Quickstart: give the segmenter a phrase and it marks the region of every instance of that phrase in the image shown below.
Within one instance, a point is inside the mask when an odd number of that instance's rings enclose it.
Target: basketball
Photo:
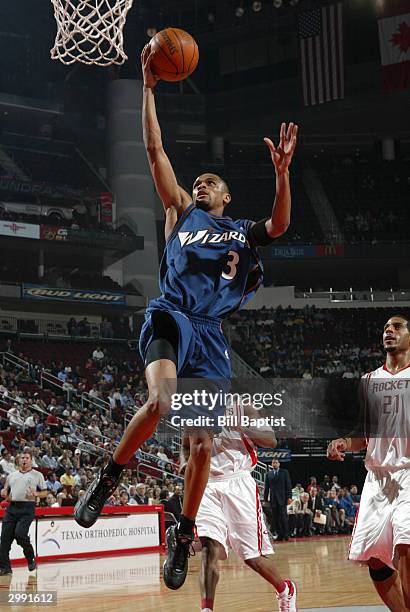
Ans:
[[[199,58],[199,52],[197,43],[189,33],[181,29],[175,28],[167,28],[157,33],[151,40],[151,49],[156,52],[151,63],[152,72],[159,78],[166,81],[180,81],[185,79],[194,71],[197,66]]]

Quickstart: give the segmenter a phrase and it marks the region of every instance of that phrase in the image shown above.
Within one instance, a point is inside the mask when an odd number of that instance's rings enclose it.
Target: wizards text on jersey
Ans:
[[[209,244],[215,244],[223,242],[236,241],[242,243],[246,243],[246,236],[242,233],[237,231],[221,232],[218,233],[208,229],[198,230],[195,234],[192,232],[179,232],[178,236],[182,247],[196,242],[200,245]]]
[[[254,294],[262,281],[263,272],[261,262],[256,249],[250,244],[249,231],[253,222],[247,219],[234,220],[226,216],[217,216],[207,212],[191,204],[182,214],[167,241],[160,267],[160,279],[161,297],[151,302],[150,307],[170,309],[221,319],[244,305]]]

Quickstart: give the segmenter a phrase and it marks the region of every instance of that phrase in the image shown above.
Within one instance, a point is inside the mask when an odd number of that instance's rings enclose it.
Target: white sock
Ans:
[[[202,607],[201,612],[214,612],[209,608],[203,608]]]

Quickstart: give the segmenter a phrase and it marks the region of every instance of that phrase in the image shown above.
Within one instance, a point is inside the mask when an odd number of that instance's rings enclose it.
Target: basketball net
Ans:
[[[78,61],[89,65],[108,66],[112,64],[123,64],[127,57],[123,49],[123,29],[127,14],[133,3],[133,0],[51,0],[57,25],[57,32],[54,46],[51,50],[51,58],[68,65]]]

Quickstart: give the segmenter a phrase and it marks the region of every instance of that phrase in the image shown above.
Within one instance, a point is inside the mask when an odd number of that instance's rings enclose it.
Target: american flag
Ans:
[[[343,49],[343,27],[342,2],[313,9],[299,13],[298,18],[298,35],[300,47],[304,104],[308,106],[344,98],[344,72]]]

